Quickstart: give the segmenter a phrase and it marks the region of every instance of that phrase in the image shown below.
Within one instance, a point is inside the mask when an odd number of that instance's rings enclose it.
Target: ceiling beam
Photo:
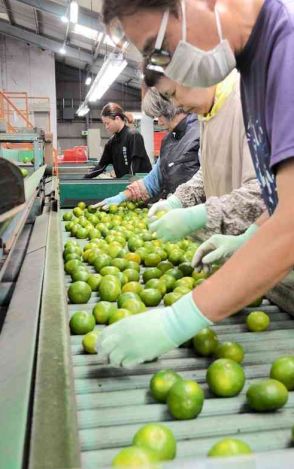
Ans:
[[[13,16],[11,7],[9,1],[10,0],[2,0],[2,2],[5,8],[7,16],[8,16],[9,21],[11,25],[14,25],[15,23]]]
[[[38,11],[34,8],[33,10],[34,14],[35,25],[36,29],[36,34],[39,35],[40,33],[40,24],[38,15]]]
[[[5,22],[0,21],[0,33],[7,35],[31,44],[46,50],[49,50],[59,55],[59,51],[63,44],[63,43],[34,33],[26,30],[19,27],[13,26]],[[92,54],[90,54],[84,51],[67,46],[66,49],[66,53],[67,57],[91,64],[93,58]]]
[[[0,34],[2,33],[6,35],[30,44],[45,50],[51,51],[57,54],[60,59],[62,57],[59,52],[61,47],[63,46],[63,42],[59,42],[41,35],[36,34],[32,32],[19,27],[13,26],[6,22],[0,20]],[[101,67],[102,59],[97,59],[93,65],[93,55],[80,49],[77,49],[71,46],[66,46],[66,54],[65,58],[74,59],[89,65],[93,73],[98,73]],[[127,70],[132,75],[134,75],[135,71],[133,67],[128,66]],[[121,80],[127,78],[125,72],[121,76]]]
[[[16,0],[20,3],[22,3],[37,9],[38,10],[52,15],[60,18],[67,14],[67,7],[55,2],[48,0]],[[105,29],[100,17],[98,13],[95,13],[80,7],[79,10],[79,24],[100,31],[104,31]]]

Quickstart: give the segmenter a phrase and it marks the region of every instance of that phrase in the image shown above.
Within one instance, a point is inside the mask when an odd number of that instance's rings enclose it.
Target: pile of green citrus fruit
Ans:
[[[149,308],[162,304],[169,306],[203,282],[209,274],[194,271],[190,264],[198,245],[188,238],[176,243],[159,241],[148,229],[147,210],[130,201],[119,206],[110,206],[109,213],[81,203],[71,211],[65,213],[63,217],[69,237],[64,246],[63,256],[65,273],[72,279],[68,289],[69,303],[83,305],[94,299],[90,313],[82,307],[72,315],[70,322],[71,333],[83,335],[82,344],[86,353],[96,353],[96,347],[100,332],[96,325],[110,325],[131,315],[144,313]],[[191,341],[197,356],[214,359],[207,369],[206,380],[210,391],[216,397],[228,398],[238,395],[245,386],[245,374],[241,364],[244,359],[244,348],[236,342],[220,342],[213,328],[207,328],[200,331]],[[160,370],[150,380],[150,391],[156,401],[166,404],[172,417],[179,420],[196,418],[201,412],[204,404],[204,393],[200,385],[195,381],[184,379],[173,370]],[[138,431],[133,440],[131,447],[123,449],[113,460],[113,467],[152,467],[160,461],[174,459],[176,452],[176,442],[170,430],[162,424],[148,424]],[[284,406],[288,399],[288,392],[294,390],[294,355],[277,358],[272,366],[269,379],[255,382],[248,387],[246,394],[247,407],[256,412],[274,411]],[[252,452],[247,443],[236,439],[226,438],[216,442],[208,453],[209,457],[245,454]],[[245,318],[249,332],[260,332],[268,329],[270,322],[268,315],[261,311],[253,311]],[[261,305],[263,299],[259,299],[248,306],[255,309]]]
[[[132,202],[110,207],[108,212],[98,210],[81,202],[72,210],[64,213],[63,218],[69,237],[64,246],[63,256],[65,272],[72,278],[68,290],[68,299],[71,304],[85,305],[94,297],[96,301],[92,313],[97,324],[112,324],[130,315],[143,313],[150,307],[155,307],[162,303],[167,307],[189,292],[202,280],[206,279],[206,273],[193,271],[191,262],[198,245],[190,240],[183,240],[177,243],[164,243],[148,231],[147,210]],[[74,318],[75,327],[71,329],[72,333],[83,334],[84,328],[77,327],[78,319]]]

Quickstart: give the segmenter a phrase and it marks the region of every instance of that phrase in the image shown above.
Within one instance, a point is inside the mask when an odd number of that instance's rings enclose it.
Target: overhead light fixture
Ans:
[[[88,76],[85,81],[85,85],[88,86],[90,85],[92,81],[92,77],[90,76]]]
[[[87,38],[95,41],[99,41],[102,39],[103,33],[96,30],[79,24],[75,24],[73,29],[73,33],[80,35]]]
[[[104,63],[101,68],[96,77],[86,97],[86,102],[94,102],[100,99],[110,87],[112,84],[127,66],[127,62],[124,58],[122,54],[116,54],[112,53]]]
[[[72,0],[70,4],[70,22],[76,24],[78,22],[78,18],[79,6],[76,0]]]
[[[68,23],[69,20],[68,20],[67,16],[63,15],[61,18],[61,21],[64,23]]]
[[[59,49],[59,53],[63,55],[67,54],[66,53],[66,49],[64,45]]]
[[[90,110],[86,103],[84,101],[80,106],[77,111],[77,115],[80,117],[84,117]]]

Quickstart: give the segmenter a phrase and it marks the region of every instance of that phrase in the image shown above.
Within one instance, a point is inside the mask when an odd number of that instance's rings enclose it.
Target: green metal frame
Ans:
[[[29,420],[31,405],[31,395],[38,325],[42,291],[42,286],[47,236],[48,215],[43,215],[36,220],[29,245],[4,322],[0,337],[0,393],[1,397],[0,404],[1,427],[0,444],[0,467],[11,469],[21,469],[27,455],[27,427]]]
[[[30,240],[14,291],[11,283],[0,284],[0,293],[1,305],[10,301],[0,337],[0,419],[1,423],[0,436],[0,467],[4,469],[80,469],[80,458],[79,441],[77,435],[76,409],[73,391],[72,367],[69,358],[69,338],[67,326],[61,250],[59,215],[52,210],[57,204],[53,196],[56,191],[56,186],[52,185],[51,190],[47,195],[47,201],[43,215],[36,218]]]
[[[44,159],[44,141],[38,133],[18,133],[14,134],[10,133],[0,133],[0,142],[21,143],[28,142],[33,144],[34,154],[34,166],[35,170],[40,167],[43,163]]]
[[[77,431],[77,420],[72,371],[70,360],[70,351],[63,276],[62,247],[58,212],[51,211],[50,215],[49,228],[46,256],[41,313],[38,356],[34,397],[32,434],[29,469],[76,469],[80,467],[80,456],[79,441]]]

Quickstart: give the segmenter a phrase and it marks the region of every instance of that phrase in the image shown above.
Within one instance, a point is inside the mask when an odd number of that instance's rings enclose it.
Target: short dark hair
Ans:
[[[163,11],[169,8],[171,12],[177,16],[179,0],[104,0],[102,11],[104,24],[108,25],[115,17],[121,18],[127,16],[132,15],[143,9],[146,9]]]
[[[101,112],[101,117],[108,117],[113,119],[114,121],[115,117],[119,117],[125,122],[127,121],[127,117],[126,117],[124,109],[119,105],[116,103],[110,102],[104,106]]]

